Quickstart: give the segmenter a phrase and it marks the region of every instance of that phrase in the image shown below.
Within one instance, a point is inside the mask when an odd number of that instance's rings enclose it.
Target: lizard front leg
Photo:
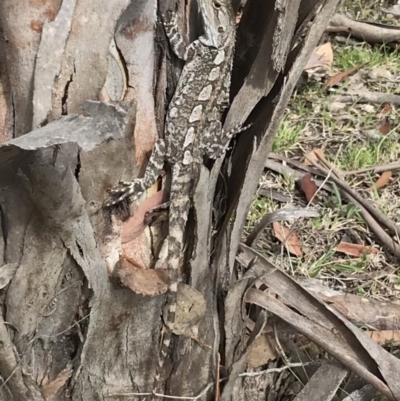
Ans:
[[[153,150],[143,178],[135,180],[131,182],[120,182],[118,186],[110,191],[111,195],[105,202],[105,206],[108,207],[113,206],[121,202],[128,197],[132,197],[133,200],[138,199],[149,188],[155,183],[163,168],[165,159],[166,148],[164,139],[159,139],[156,143]]]
[[[250,124],[245,126],[239,125],[235,127],[229,131],[225,131],[222,129],[222,125],[220,121],[215,121],[210,124],[209,131],[205,134],[203,138],[203,142],[200,147],[203,153],[209,158],[215,160],[224,155],[228,147],[230,139],[234,136],[247,129],[252,125]]]

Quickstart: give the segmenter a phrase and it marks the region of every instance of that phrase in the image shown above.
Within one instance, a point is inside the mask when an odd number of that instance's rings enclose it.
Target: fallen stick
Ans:
[[[393,162],[387,164],[370,167],[358,170],[348,171],[343,171],[342,174],[345,175],[353,175],[364,174],[364,173],[372,171],[374,173],[381,173],[387,171],[391,171],[400,169],[400,162]]]
[[[396,27],[391,27],[379,26],[372,24],[353,20],[341,14],[335,14],[330,23],[329,30],[335,29],[336,32],[348,33],[357,38],[370,43],[381,43],[400,42],[400,29]]]
[[[400,105],[400,95],[388,94],[377,92],[373,92],[364,90],[357,94],[353,94],[339,95],[335,96],[330,99],[331,103],[333,101],[341,103],[356,103],[354,102],[363,103],[376,103],[380,104],[387,103],[394,105]]]

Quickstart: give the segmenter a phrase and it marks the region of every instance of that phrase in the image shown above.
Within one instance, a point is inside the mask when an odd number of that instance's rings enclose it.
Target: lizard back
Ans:
[[[193,44],[193,48],[189,54],[182,72],[174,95],[168,107],[165,129],[166,158],[170,164],[181,163],[189,166],[193,160],[196,164],[202,162],[202,157],[207,153],[207,149],[213,142],[217,143],[223,140],[221,131],[222,127],[221,120],[224,112],[229,105],[229,95],[231,71],[235,39],[235,29],[232,9],[231,14],[230,25],[223,27],[224,31],[221,35],[220,47],[211,46],[200,39]]]

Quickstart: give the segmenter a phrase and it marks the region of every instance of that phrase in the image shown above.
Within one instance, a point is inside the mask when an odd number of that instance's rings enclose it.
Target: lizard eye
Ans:
[[[218,27],[218,32],[221,33],[225,32],[224,31],[224,28],[221,26]]]
[[[221,3],[217,2],[219,1],[215,1],[214,0],[213,5],[216,9],[220,9],[221,7]]]

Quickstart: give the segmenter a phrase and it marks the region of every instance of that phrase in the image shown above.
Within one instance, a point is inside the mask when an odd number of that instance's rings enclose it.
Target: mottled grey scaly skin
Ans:
[[[180,260],[183,248],[185,228],[191,203],[192,190],[197,181],[199,168],[204,156],[215,159],[224,154],[227,143],[236,132],[223,132],[221,122],[223,113],[229,104],[229,94],[232,62],[235,40],[235,17],[230,0],[199,0],[200,12],[203,19],[205,34],[187,47],[179,34],[174,15],[169,22],[164,22],[166,32],[173,50],[178,56],[186,61],[174,95],[167,112],[165,128],[165,139],[158,140],[153,151],[143,178],[127,183],[122,183],[115,189],[111,191],[112,197],[106,202],[106,206],[113,206],[128,197],[136,199],[155,183],[163,168],[165,161],[171,166],[172,172],[169,218],[168,257],[168,267],[170,274],[170,281],[167,299],[167,315],[163,317],[167,326],[173,328],[175,317]],[[168,350],[172,332],[167,330],[161,349],[160,367],[156,378],[157,382]]]

